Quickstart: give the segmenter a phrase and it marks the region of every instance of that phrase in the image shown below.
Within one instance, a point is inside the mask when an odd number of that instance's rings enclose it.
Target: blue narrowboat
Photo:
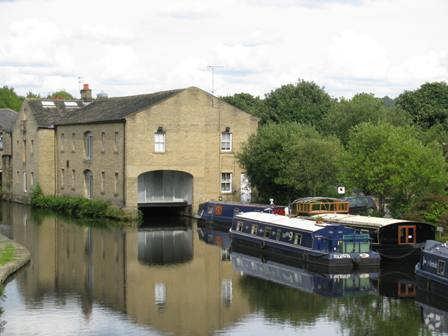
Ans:
[[[426,243],[421,255],[420,260],[415,267],[415,271],[417,279],[417,288],[431,293],[440,296],[448,298],[448,247],[447,243],[443,243],[431,240],[426,242]]]
[[[311,220],[299,218],[291,218],[273,214],[257,212],[235,214],[230,232],[232,239],[232,244],[243,244],[277,253],[279,252],[286,257],[291,257],[296,260],[323,267],[327,269],[335,269],[339,268],[350,269],[357,267],[378,266],[380,262],[380,257],[378,253],[372,251],[370,245],[370,238],[368,234],[360,234],[356,230],[340,225],[333,225]]]
[[[365,293],[376,292],[370,278],[375,277],[375,273],[324,273],[314,272],[306,267],[290,264],[281,263],[270,260],[262,259],[245,253],[232,251],[231,256],[233,269],[243,275],[261,279],[300,290],[304,292],[316,294],[329,297],[340,297]]]
[[[254,204],[247,204],[234,202],[214,201],[208,201],[200,204],[198,210],[197,217],[202,220],[208,222],[218,222],[231,224],[233,219],[234,214],[242,212],[263,212],[274,213],[280,215],[285,215],[285,207],[283,206],[272,205]]]

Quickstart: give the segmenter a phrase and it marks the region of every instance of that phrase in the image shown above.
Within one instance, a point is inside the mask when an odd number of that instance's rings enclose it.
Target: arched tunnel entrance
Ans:
[[[191,212],[193,196],[193,175],[182,171],[166,170],[158,170],[143,173],[138,176],[138,205],[139,209],[145,212],[178,212],[182,213]]]

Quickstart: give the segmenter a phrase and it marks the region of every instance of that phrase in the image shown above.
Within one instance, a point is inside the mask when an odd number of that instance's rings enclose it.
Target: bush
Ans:
[[[92,200],[81,197],[59,196],[45,196],[42,191],[39,185],[36,185],[32,191],[31,203],[33,207],[49,209],[54,211],[71,217],[87,219],[101,219],[124,220],[135,220],[135,218],[124,211],[103,200]]]

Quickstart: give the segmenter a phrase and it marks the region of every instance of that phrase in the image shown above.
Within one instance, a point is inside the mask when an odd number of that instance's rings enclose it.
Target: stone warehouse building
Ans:
[[[7,108],[2,108],[0,111],[0,158],[1,156],[0,165],[0,180],[1,190],[4,195],[10,195],[11,191],[12,169],[11,159],[12,155],[12,146],[11,141],[12,129],[14,126],[17,116],[17,112]]]
[[[78,101],[26,100],[18,115],[12,134],[13,154],[13,200],[29,202],[33,185],[39,183],[44,193],[50,195],[73,195],[106,200],[120,207],[129,208],[152,206],[191,206],[195,211],[199,203],[211,199],[240,200],[241,190],[247,190],[245,177],[234,156],[251,134],[255,133],[258,126],[258,119],[195,87],[126,97],[91,99],[91,91],[86,84],[81,93],[83,99]]]

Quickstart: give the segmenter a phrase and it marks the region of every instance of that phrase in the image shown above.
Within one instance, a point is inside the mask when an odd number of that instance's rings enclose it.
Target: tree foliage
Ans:
[[[284,85],[279,88],[268,93],[264,101],[267,108],[267,113],[266,118],[262,122],[272,121],[277,123],[282,122],[296,122],[315,126],[319,124],[322,118],[331,107],[334,101],[323,89],[313,82],[309,82],[301,80],[297,83]]]
[[[379,124],[365,123],[355,127],[349,139],[347,150],[344,159],[342,174],[342,178],[348,186],[359,189],[365,193],[375,196],[379,199],[382,212],[384,213],[384,206],[387,201],[393,215],[402,215],[411,204],[424,195],[431,193],[442,194],[448,182],[447,165],[440,146],[433,142],[426,145],[417,138],[415,129],[408,127],[395,127],[389,124]]]
[[[410,125],[411,121],[407,113],[397,108],[384,106],[382,99],[374,97],[372,94],[361,93],[348,100],[343,98],[332,106],[331,110],[326,114],[320,128],[325,133],[335,134],[345,145],[347,143],[350,130],[357,125],[366,122],[372,122],[376,123],[385,122],[398,126]]]
[[[269,124],[259,129],[258,133],[250,138],[238,156],[239,161],[246,171],[251,183],[259,193],[260,200],[267,201],[270,197],[274,197],[277,203],[285,203],[302,196],[325,195],[330,195],[335,193],[337,181],[338,162],[343,149],[337,138],[321,136],[313,127],[292,123]]]
[[[0,108],[9,108],[16,111],[19,111],[23,101],[23,98],[19,96],[15,93],[14,89],[6,86],[3,86],[0,90]]]
[[[443,82],[424,83],[420,88],[414,91],[406,91],[399,96],[396,100],[396,104],[409,113],[412,117],[415,124],[424,128],[429,128],[435,125],[441,124],[446,128],[448,128],[448,83]]]
[[[48,95],[47,98],[50,99],[70,100],[71,100],[75,98],[69,93],[63,90],[59,90],[59,91],[54,92]]]
[[[232,105],[261,119],[265,119],[266,113],[266,106],[263,100],[250,94],[246,93],[238,93],[231,96],[222,97],[223,100]]]

